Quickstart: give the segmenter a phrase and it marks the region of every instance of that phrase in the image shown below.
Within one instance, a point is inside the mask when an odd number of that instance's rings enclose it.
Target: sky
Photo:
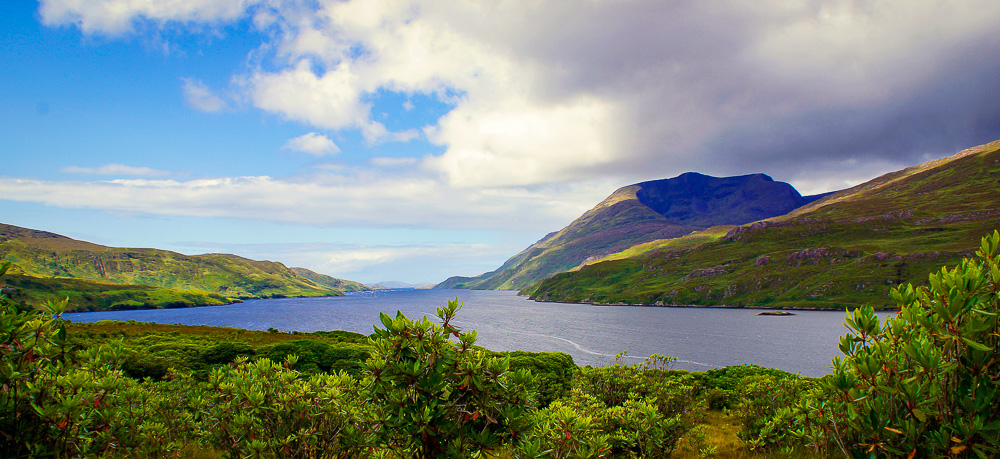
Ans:
[[[112,246],[160,248],[190,254],[221,252],[275,261],[357,281],[439,282],[452,275],[476,275],[490,270],[549,232],[560,229],[621,186],[695,171],[717,176],[765,173],[808,194],[845,188],[886,173],[1000,138],[1000,3],[995,0],[736,0],[720,2],[681,0],[346,0],[7,0],[0,9],[0,221]]]

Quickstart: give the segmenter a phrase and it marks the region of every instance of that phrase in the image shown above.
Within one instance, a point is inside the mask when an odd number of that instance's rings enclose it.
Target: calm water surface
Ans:
[[[578,365],[604,365],[613,363],[615,354],[624,350],[635,360],[657,353],[678,358],[677,368],[697,371],[734,364],[753,363],[810,376],[827,375],[831,358],[838,355],[838,337],[847,331],[843,326],[844,312],[795,311],[795,317],[756,316],[757,310],[604,306],[536,302],[518,296],[512,291],[414,290],[410,289],[352,293],[342,297],[294,299],[249,300],[242,304],[180,309],[79,313],[66,315],[74,322],[91,322],[103,320],[131,320],[169,324],[208,325],[260,330],[275,327],[282,331],[310,331],[344,330],[366,334],[371,333],[381,310],[392,316],[398,310],[411,317],[433,316],[437,307],[456,297],[466,304],[455,321],[462,329],[477,329],[480,345],[495,350],[551,351],[571,354]],[[893,314],[880,313],[884,318]]]

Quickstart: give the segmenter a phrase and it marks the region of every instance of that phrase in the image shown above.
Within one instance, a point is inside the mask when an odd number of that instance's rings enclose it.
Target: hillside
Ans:
[[[143,248],[116,248],[73,239],[53,233],[0,224],[0,260],[12,262],[15,267],[12,272],[25,278],[7,280],[8,285],[16,289],[7,293],[12,299],[34,305],[43,297],[71,297],[80,302],[74,306],[86,309],[187,306],[198,304],[227,304],[238,298],[263,298],[297,296],[329,296],[342,294],[338,290],[320,285],[296,273],[279,262],[252,260],[229,254],[211,254],[190,256],[163,250]],[[15,284],[35,282],[37,290],[30,295],[17,291]],[[109,294],[109,285],[116,285],[122,294]]]
[[[356,291],[370,291],[372,289],[362,283],[353,281],[335,278],[334,277],[318,273],[305,268],[297,267],[292,267],[291,269],[294,273],[315,283],[323,287],[343,292]]]
[[[637,247],[569,273],[558,274],[522,291],[537,300],[599,303],[841,308],[866,304],[886,307],[888,287],[904,282],[924,283],[927,273],[944,264],[955,264],[984,235],[1000,226],[1000,140],[944,158],[885,175],[865,183],[824,197],[782,216],[732,228],[723,235],[719,228],[686,237],[691,243],[660,241]]]
[[[643,182],[621,188],[560,231],[552,233],[508,260],[497,270],[474,277],[453,277],[440,284],[436,288],[510,289],[522,288],[556,273],[567,271],[590,259],[597,259],[642,243],[678,237],[716,225],[735,225],[784,214],[809,202],[810,198],[803,197],[789,184],[775,181],[763,174],[718,178],[690,172],[674,178]]]

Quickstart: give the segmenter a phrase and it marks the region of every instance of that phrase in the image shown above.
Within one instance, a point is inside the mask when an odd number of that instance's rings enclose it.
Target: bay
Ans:
[[[70,321],[130,320],[168,324],[204,325],[263,330],[274,327],[280,330],[305,332],[339,330],[371,334],[381,311],[394,316],[397,310],[409,317],[433,316],[437,308],[456,298],[465,304],[455,323],[464,330],[477,330],[479,345],[498,351],[513,350],[569,353],[579,365],[606,365],[614,363],[617,352],[628,351],[625,360],[630,363],[637,362],[654,353],[677,357],[675,368],[697,371],[737,364],[752,364],[781,369],[806,376],[821,376],[828,373],[831,359],[839,354],[838,338],[845,333],[843,311],[796,311],[794,316],[757,316],[759,310],[747,309],[609,306],[535,302],[510,291],[435,290],[400,289],[350,293],[342,297],[251,300],[235,305],[178,309],[96,312],[65,314]],[[879,313],[884,319],[893,313]]]

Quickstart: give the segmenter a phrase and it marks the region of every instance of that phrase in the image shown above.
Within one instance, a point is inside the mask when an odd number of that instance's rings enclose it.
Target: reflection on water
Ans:
[[[491,349],[565,352],[572,355],[578,365],[604,365],[613,363],[615,354],[627,350],[629,360],[638,360],[655,353],[677,357],[676,367],[693,371],[742,363],[751,363],[816,377],[828,373],[830,360],[839,353],[837,347],[838,337],[847,331],[843,326],[843,312],[796,311],[794,316],[756,316],[757,310],[702,308],[679,308],[600,306],[534,302],[509,291],[433,290],[381,290],[373,292],[352,293],[342,297],[295,299],[252,300],[236,305],[196,308],[67,314],[71,321],[82,322],[105,320],[133,320],[147,322],[221,326],[260,330],[275,327],[282,331],[343,330],[369,334],[379,322],[379,311],[393,316],[397,310],[410,317],[433,316],[436,309],[457,296],[465,305],[455,322],[460,328],[478,330],[479,344]],[[893,314],[879,313],[884,318]]]

